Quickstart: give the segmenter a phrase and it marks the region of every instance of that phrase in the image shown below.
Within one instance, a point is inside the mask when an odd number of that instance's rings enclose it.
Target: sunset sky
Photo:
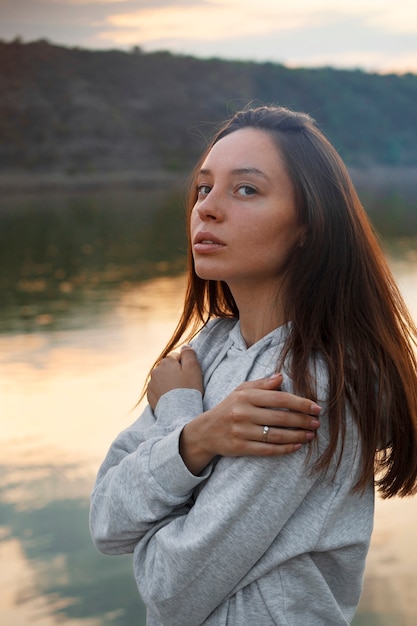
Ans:
[[[289,1],[273,0],[0,0],[0,38],[9,41],[19,35],[25,42],[46,37],[52,43],[96,49],[111,48],[129,49],[137,45],[145,51],[164,50],[207,58],[215,56],[223,58],[278,62],[291,66],[316,67],[326,65],[341,68],[361,68],[368,71],[387,72],[417,72],[417,0],[293,0]]]

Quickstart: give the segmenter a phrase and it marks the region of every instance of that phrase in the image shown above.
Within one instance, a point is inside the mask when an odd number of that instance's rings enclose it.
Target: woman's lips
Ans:
[[[213,251],[218,250],[225,246],[224,242],[215,237],[210,233],[203,232],[196,235],[194,239],[193,247],[194,251],[199,252],[209,252]]]

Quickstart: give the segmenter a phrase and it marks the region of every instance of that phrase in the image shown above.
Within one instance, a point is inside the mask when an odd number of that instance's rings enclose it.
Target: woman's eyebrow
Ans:
[[[211,174],[211,170],[207,169],[201,169],[198,171],[198,175],[206,176],[210,176]]]
[[[260,176],[268,180],[270,179],[265,173],[257,168],[253,167],[245,167],[241,168],[236,168],[231,170],[230,174],[240,176],[238,175],[243,175],[250,174]],[[199,171],[199,175],[206,176],[212,175],[212,171],[204,168]]]
[[[268,176],[262,171],[257,168],[253,167],[247,167],[243,168],[237,168],[231,171],[232,175],[240,175],[251,174],[259,176],[261,176],[266,179],[269,180]]]

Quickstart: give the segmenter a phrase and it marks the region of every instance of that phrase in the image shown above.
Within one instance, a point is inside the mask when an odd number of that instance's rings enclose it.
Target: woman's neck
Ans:
[[[258,289],[252,290],[254,291],[234,289],[232,293],[239,311],[239,315],[241,334],[248,348],[249,347],[274,330],[288,321],[285,316],[282,304],[280,304],[280,297],[272,296],[270,288],[267,293],[263,293]]]

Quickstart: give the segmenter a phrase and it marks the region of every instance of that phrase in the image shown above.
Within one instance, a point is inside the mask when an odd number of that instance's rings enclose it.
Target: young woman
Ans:
[[[337,626],[351,622],[360,596],[365,560],[372,531],[374,484],[384,497],[415,494],[417,482],[417,363],[413,350],[417,333],[388,268],[341,159],[310,117],[275,106],[241,111],[223,126],[201,159],[193,176],[189,202],[189,277],[183,313],[175,333],[152,370],[147,390],[149,404],[140,419],[116,438],[99,472],[91,503],[91,529],[96,546],[106,554],[134,553],[134,569],[138,588],[148,608],[148,625]],[[177,353],[171,352],[185,341],[192,341]]]

